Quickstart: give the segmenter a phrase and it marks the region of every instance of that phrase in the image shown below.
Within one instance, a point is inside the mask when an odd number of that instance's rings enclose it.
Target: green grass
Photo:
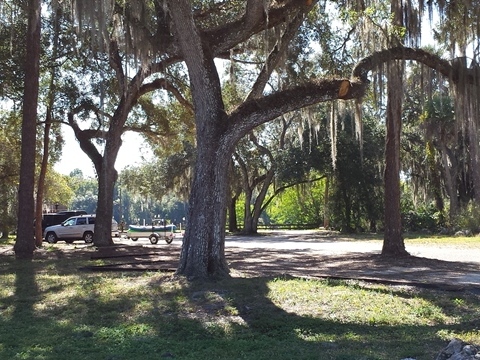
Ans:
[[[447,292],[375,285],[353,281],[311,280],[292,278],[233,278],[221,281],[191,283],[168,274],[156,272],[94,272],[80,271],[81,267],[93,263],[85,256],[58,256],[54,247],[49,247],[54,256],[37,259],[32,262],[15,260],[12,256],[0,255],[0,359],[104,360],[169,359],[250,359],[254,360],[329,359],[400,359],[409,357],[432,360],[453,336],[480,345],[480,318],[479,297],[470,293]]]

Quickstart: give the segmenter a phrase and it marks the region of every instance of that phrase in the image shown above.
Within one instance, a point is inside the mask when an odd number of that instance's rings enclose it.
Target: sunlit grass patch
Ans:
[[[286,311],[301,315],[337,321],[343,323],[347,323],[399,325],[425,325],[453,323],[456,317],[446,314],[435,302],[419,296],[413,291],[401,290],[385,286],[372,286],[364,287],[355,282],[323,280],[308,280],[300,279],[288,280],[276,279],[268,283],[269,291],[269,296],[276,305]]]
[[[404,235],[406,245],[407,244],[436,245],[440,245],[462,247],[471,247],[480,248],[480,236],[458,236],[436,235],[425,236],[424,234],[411,234],[409,233]]]

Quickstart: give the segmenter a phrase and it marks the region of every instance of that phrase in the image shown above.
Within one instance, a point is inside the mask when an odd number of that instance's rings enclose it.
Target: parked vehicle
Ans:
[[[53,213],[43,214],[42,217],[42,233],[44,232],[47,227],[60,224],[69,218],[73,216],[83,215],[87,215],[87,212],[83,210],[70,210],[66,211],[61,211],[57,213]]]
[[[137,242],[138,238],[148,238],[152,244],[157,244],[159,239],[162,238],[166,241],[167,244],[170,244],[175,236],[176,226],[172,224],[164,225],[162,219],[154,219],[152,224],[143,226],[137,225],[129,225],[129,228],[127,232],[127,238]]]
[[[95,215],[82,215],[78,216],[74,216],[69,218],[60,224],[47,227],[44,232],[44,237],[47,242],[51,243],[55,243],[59,240],[64,240],[68,243],[73,243],[73,241],[83,239],[87,243],[92,243],[94,234]],[[118,223],[112,218],[112,233],[114,236],[118,236]]]

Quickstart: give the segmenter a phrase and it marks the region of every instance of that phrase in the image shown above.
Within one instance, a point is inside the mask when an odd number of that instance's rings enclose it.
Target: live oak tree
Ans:
[[[84,103],[72,110],[69,118],[82,148],[91,158],[97,171],[99,184],[98,219],[95,230],[97,245],[110,245],[110,227],[113,187],[116,180],[115,161],[129,114],[138,103],[141,96],[155,90],[164,89],[170,92],[178,102],[193,109],[195,123],[197,156],[190,193],[188,223],[177,273],[191,277],[226,276],[228,272],[224,249],[229,164],[236,143],[256,127],[291,111],[323,102],[342,100],[362,99],[369,84],[369,72],[383,68],[383,64],[400,64],[391,67],[390,79],[401,79],[402,61],[413,60],[436,69],[454,81],[459,79],[457,71],[449,62],[422,50],[399,46],[371,52],[358,63],[349,78],[332,76],[312,79],[277,91],[267,89],[267,84],[290,43],[311,11],[326,11],[314,0],[287,0],[272,2],[249,0],[242,2],[208,3],[200,1],[166,0],[162,2],[133,1],[109,7],[109,3],[98,2],[98,8],[78,8],[102,29],[103,41],[98,47],[98,54],[108,54],[108,62],[115,76],[112,80],[115,85],[118,100],[109,115],[101,111],[101,107]],[[276,41],[269,44],[262,67],[246,99],[230,112],[226,110],[222,96],[221,81],[214,58],[227,59],[239,52],[251,50],[251,37],[272,30],[279,34]],[[401,88],[395,88],[393,80],[390,84],[391,93],[397,96],[391,98],[388,107],[393,122],[387,139],[387,147],[392,145],[394,150],[386,159],[392,167],[386,181],[394,199],[394,210],[387,215],[393,220],[386,232],[384,254],[389,255],[405,254],[398,208],[398,139],[400,135],[401,107],[398,96]],[[83,130],[75,124],[75,113],[88,109],[106,121],[107,127]],[[190,95],[184,95],[172,84],[169,69],[182,63],[187,68]],[[474,70],[463,69],[462,80],[475,85]],[[95,147],[92,139],[103,138],[104,148],[102,155]],[[392,31],[410,30],[409,25],[397,22]],[[112,18],[97,16],[104,11],[116,15]],[[363,2],[355,5],[358,11],[365,10]],[[394,12],[402,8],[393,6]],[[88,25],[84,21],[79,27]]]
[[[226,28],[222,28],[221,42],[217,37],[215,43],[208,43],[208,34],[199,29],[192,14],[192,10],[188,1],[168,2],[174,28],[174,33],[181,48],[190,77],[197,129],[197,144],[198,158],[195,171],[190,200],[189,226],[185,235],[178,273],[193,277],[222,276],[228,273],[224,255],[225,208],[226,204],[228,159],[233,150],[233,146],[246,134],[257,126],[295,109],[330,100],[362,98],[367,82],[367,75],[369,71],[386,62],[406,58],[403,48],[378,53],[361,61],[350,79],[315,80],[303,85],[264,95],[263,90],[272,70],[278,63],[279,53],[288,41],[288,37],[297,30],[305,13],[310,10],[310,3],[292,1],[267,9],[253,2],[248,2],[240,30],[229,25],[234,31],[230,34]],[[226,114],[221,96],[220,83],[213,59],[217,47],[225,46],[231,41],[235,41],[241,36],[249,37],[250,26],[274,26],[275,11],[287,10],[292,19],[288,24],[284,33],[285,38],[271,52],[265,62],[266,63],[253,87],[249,97],[231,113]],[[388,247],[386,251],[402,253],[402,244],[398,247]],[[268,24],[262,14],[268,10]]]
[[[256,127],[285,113],[295,109],[322,101],[359,96],[363,93],[364,84],[340,79],[320,81],[263,96],[263,91],[273,69],[278,64],[280,56],[300,25],[306,13],[312,5],[301,1],[287,1],[266,9],[263,3],[249,0],[246,4],[246,11],[240,13],[239,18],[215,28],[210,32],[204,31],[196,24],[190,2],[186,1],[168,1],[168,6],[172,19],[173,31],[188,69],[195,112],[197,135],[197,160],[190,198],[189,225],[185,234],[178,273],[191,277],[224,276],[229,273],[224,254],[224,243],[226,214],[225,210],[228,181],[227,171],[229,159],[235,145],[243,136]],[[215,55],[231,49],[247,40],[257,31],[283,23],[287,13],[292,20],[286,26],[283,42],[271,52],[259,77],[246,101],[229,114],[225,112],[221,94],[221,84],[214,61]]]

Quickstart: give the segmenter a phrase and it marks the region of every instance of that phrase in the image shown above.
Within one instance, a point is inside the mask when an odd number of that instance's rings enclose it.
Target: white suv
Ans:
[[[87,243],[92,243],[93,241],[95,219],[95,215],[82,215],[69,218],[60,224],[47,227],[44,232],[44,237],[47,242],[51,243],[55,243],[59,240],[64,240],[68,243],[73,243],[74,240],[82,239]],[[112,218],[112,234],[118,234],[118,223]]]

